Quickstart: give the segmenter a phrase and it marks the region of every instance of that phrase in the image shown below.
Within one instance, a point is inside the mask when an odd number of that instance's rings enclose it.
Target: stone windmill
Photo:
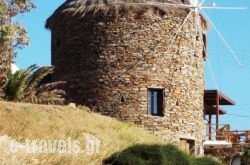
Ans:
[[[203,109],[204,81],[203,72],[205,53],[203,32],[206,28],[206,22],[202,16],[185,7],[191,2],[180,0],[165,1],[125,0],[67,0],[47,20],[46,27],[51,29],[52,39],[52,63],[56,68],[54,79],[67,81],[66,91],[68,101],[86,105],[99,112],[143,126],[167,141],[181,144],[185,149],[194,152],[198,152],[197,148],[202,146],[204,128],[203,119]]]

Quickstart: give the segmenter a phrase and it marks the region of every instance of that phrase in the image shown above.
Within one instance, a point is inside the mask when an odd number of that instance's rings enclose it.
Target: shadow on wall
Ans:
[[[156,145],[137,144],[135,145],[130,147],[120,152],[115,153],[109,157],[104,160],[103,161],[103,165],[218,165],[222,164],[209,157],[202,157],[196,158],[180,150],[175,146],[170,144],[164,145],[154,144]]]

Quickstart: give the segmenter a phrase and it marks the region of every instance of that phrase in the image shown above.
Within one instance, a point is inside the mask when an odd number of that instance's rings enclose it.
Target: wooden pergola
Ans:
[[[226,112],[222,107],[221,109],[220,105],[235,105],[235,101],[234,101],[225,95],[221,92],[217,90],[205,90],[204,93],[204,114],[209,116],[208,122],[209,128],[209,135],[211,135],[211,129],[212,119],[212,115],[216,115],[216,130],[220,129],[219,128],[219,115],[223,115],[227,113]]]

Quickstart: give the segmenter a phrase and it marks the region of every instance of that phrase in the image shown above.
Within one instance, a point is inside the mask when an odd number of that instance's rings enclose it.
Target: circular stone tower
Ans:
[[[204,85],[203,68],[204,62],[203,37],[202,33],[205,22],[200,15],[191,9],[182,7],[182,1],[160,3],[156,1],[152,2],[125,1],[77,0],[67,0],[47,20],[46,27],[52,30],[52,63],[56,68],[54,79],[67,81],[65,88],[68,101],[86,105],[103,114],[113,116],[123,120],[131,121],[146,128],[167,141],[179,143],[184,149],[197,152],[202,143],[204,130],[203,121],[203,103]]]

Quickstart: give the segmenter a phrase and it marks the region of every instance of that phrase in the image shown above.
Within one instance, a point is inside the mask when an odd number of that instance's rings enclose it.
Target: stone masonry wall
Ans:
[[[163,17],[151,10],[147,10],[146,12],[139,16],[132,13],[117,17],[110,15],[104,16],[100,14],[87,14],[82,18],[78,18],[77,15],[69,19],[67,14],[67,20],[60,19],[56,28],[52,29],[52,63],[56,68],[55,79],[66,80],[68,84],[64,87],[67,93],[68,100],[80,104],[84,104],[104,114],[116,117],[120,119],[130,121],[147,128],[152,132],[160,136],[165,140],[169,142],[179,142],[181,138],[191,139],[195,140],[196,146],[201,146],[202,142],[204,129],[203,122],[203,101],[204,85],[203,68],[204,60],[202,54],[202,31],[195,26],[193,14],[184,22],[188,12],[183,16],[171,14]],[[148,102],[148,88],[160,88],[164,89],[164,116],[153,116],[148,113],[147,108]],[[183,23],[183,27],[175,37],[175,34]]]

